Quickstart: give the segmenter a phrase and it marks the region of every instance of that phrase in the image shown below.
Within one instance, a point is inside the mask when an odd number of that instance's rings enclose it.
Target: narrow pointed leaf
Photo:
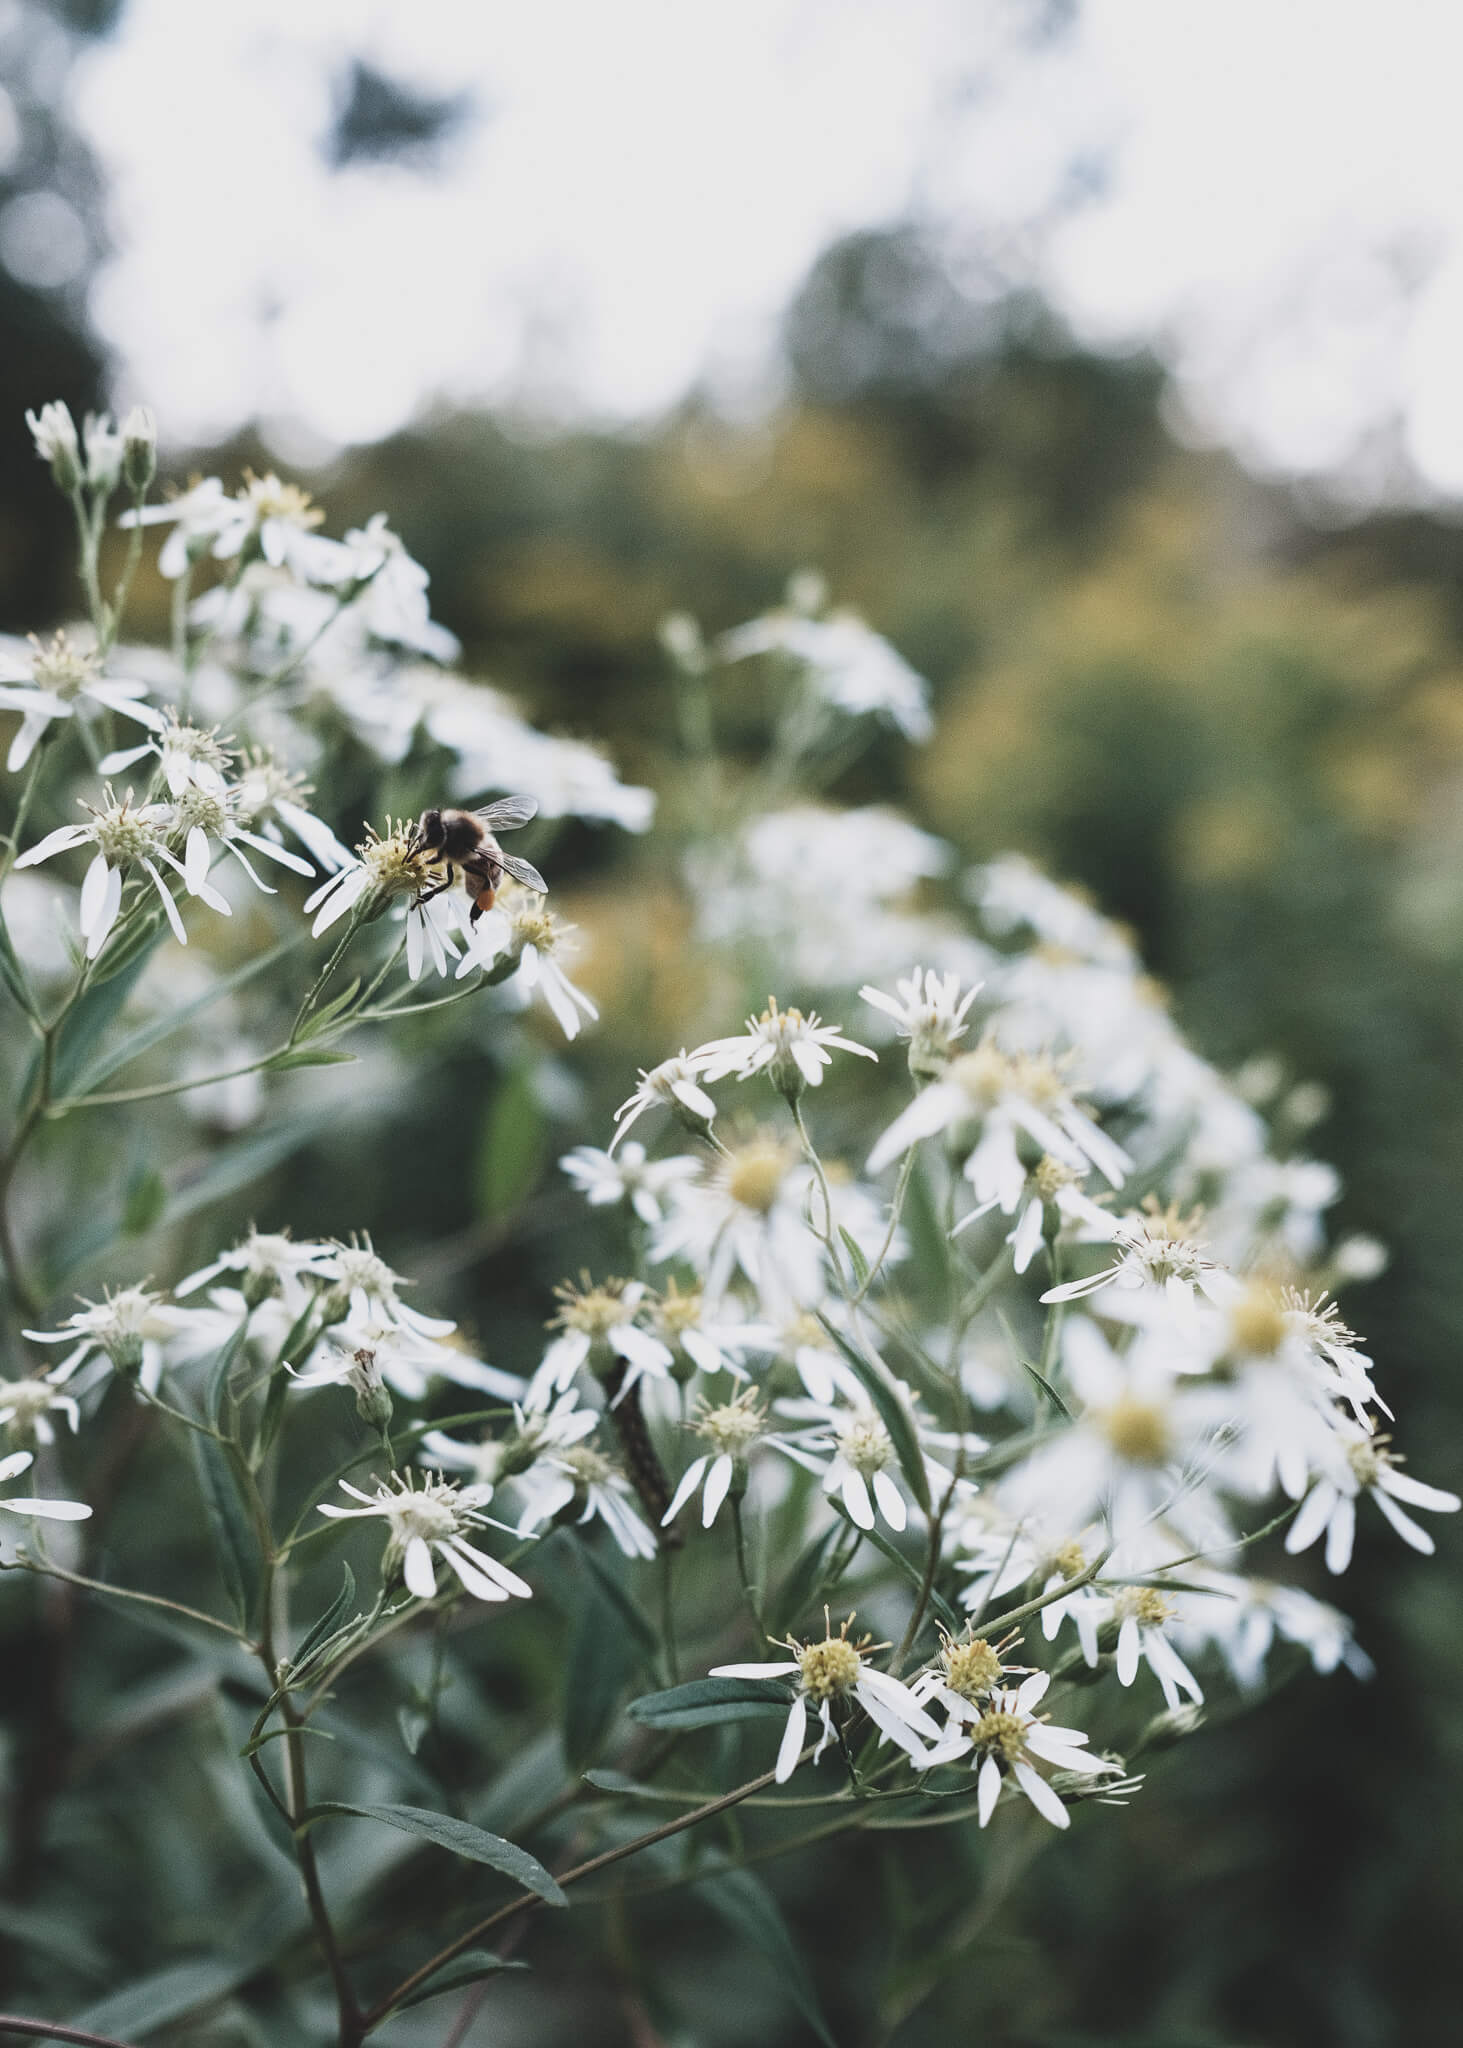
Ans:
[[[360,1805],[325,1801],[311,1807],[302,1825],[309,1827],[322,1818],[333,1816],[358,1817],[379,1821],[475,1862],[489,1866],[551,1905],[567,1905],[567,1898],[554,1878],[533,1856],[515,1844],[473,1825],[427,1809],[397,1804]]]
[[[704,1678],[633,1700],[626,1712],[641,1725],[663,1729],[689,1729],[732,1721],[769,1717],[786,1719],[790,1695],[787,1683],[777,1680]]]

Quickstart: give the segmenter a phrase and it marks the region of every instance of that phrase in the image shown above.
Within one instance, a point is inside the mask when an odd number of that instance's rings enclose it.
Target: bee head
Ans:
[[[423,811],[417,824],[415,836],[419,849],[428,852],[438,850],[444,845],[446,836],[442,814],[438,808]]]

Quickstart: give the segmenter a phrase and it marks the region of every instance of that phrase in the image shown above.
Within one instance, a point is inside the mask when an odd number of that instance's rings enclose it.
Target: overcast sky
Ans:
[[[777,318],[819,249],[840,232],[917,213],[959,247],[996,246],[1008,267],[1039,284],[1083,336],[1116,348],[1153,343],[1173,365],[1192,432],[1232,441],[1257,467],[1349,474],[1358,492],[1395,481],[1399,449],[1430,490],[1463,495],[1463,131],[1457,112],[1463,7],[1432,0],[1082,0],[1071,32],[1033,41],[1017,0],[352,0],[129,0],[118,36],[88,52],[75,75],[73,112],[108,173],[115,256],[98,282],[94,313],[124,362],[122,399],[146,398],[174,440],[209,439],[252,415],[271,423],[281,451],[381,436],[435,399],[513,402],[542,414],[633,420],[653,416],[700,379],[733,411],[768,400]],[[362,162],[332,171],[321,146],[353,56],[427,93],[469,93],[476,109],[430,171]]]

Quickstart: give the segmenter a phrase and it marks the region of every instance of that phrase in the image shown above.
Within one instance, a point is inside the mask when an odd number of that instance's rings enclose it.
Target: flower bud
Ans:
[[[103,1343],[114,1369],[123,1376],[134,1378],[140,1373],[143,1361],[143,1339],[138,1332],[119,1331],[104,1338]]]
[[[658,637],[662,647],[676,667],[688,676],[704,673],[707,663],[704,641],[699,624],[689,613],[677,612],[669,615],[662,620],[658,629]]]
[[[52,401],[42,406],[39,414],[27,411],[26,419],[34,440],[37,454],[50,465],[52,476],[59,489],[69,495],[78,489],[82,480],[80,447],[76,427],[68,408],[63,401]]]
[[[143,406],[133,405],[122,426],[123,449],[122,472],[128,488],[136,498],[143,498],[156,473],[156,426],[152,413]]]
[[[83,436],[86,452],[86,481],[92,489],[108,495],[115,490],[120,480],[124,445],[109,415],[88,413],[84,421]]]
[[[1133,1749],[1135,1755],[1147,1750],[1160,1750],[1174,1746],[1201,1727],[1205,1719],[1204,1709],[1195,1702],[1186,1702],[1180,1706],[1163,1712],[1153,1717],[1145,1727]]]

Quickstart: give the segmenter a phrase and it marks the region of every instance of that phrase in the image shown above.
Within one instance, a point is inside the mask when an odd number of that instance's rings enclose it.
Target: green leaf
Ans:
[[[204,993],[180,1008],[169,1007],[164,1014],[122,1037],[77,1074],[68,1092],[91,1093],[99,1089],[102,1083],[144,1053],[189,1025],[197,1015],[272,967],[280,958],[303,943],[304,932],[296,932],[265,952],[253,956],[233,972],[213,979]]]
[[[502,1970],[526,1970],[529,1966],[524,1961],[502,1959],[487,1951],[475,1949],[465,1951],[448,1963],[426,1983],[401,2002],[393,2011],[404,2010],[451,1990],[460,1989]]]
[[[566,1761],[572,1771],[579,1773],[599,1754],[613,1726],[634,1665],[633,1640],[596,1582],[582,1582],[566,1651],[562,1727]]]
[[[540,1174],[547,1145],[547,1125],[534,1085],[532,1066],[524,1062],[507,1075],[491,1100],[479,1142],[474,1179],[478,1214],[493,1220],[509,1213],[534,1185]]]
[[[124,1236],[143,1236],[161,1220],[167,1202],[167,1188],[164,1179],[154,1165],[136,1167],[125,1185],[120,1226]]]
[[[219,1428],[229,1378],[246,1340],[249,1319],[247,1312],[221,1349],[205,1385],[204,1402],[205,1417],[212,1427]]]
[[[264,1731],[244,1744],[239,1751],[240,1758],[245,1759],[257,1753],[270,1743],[296,1735],[324,1739],[333,1743],[338,1739],[334,1733],[307,1723],[294,1726],[279,1726]]]
[[[351,1063],[357,1059],[355,1054],[323,1046],[296,1045],[275,1055],[263,1063],[262,1071],[277,1072],[293,1069]]]
[[[817,1313],[819,1323],[855,1371],[887,1429],[906,1482],[926,1515],[932,1510],[927,1475],[910,1411],[888,1372],[887,1367],[850,1341],[822,1312]]]
[[[247,1626],[259,1587],[260,1559],[254,1530],[240,1493],[238,1479],[227,1451],[213,1438],[194,1432],[191,1438],[195,1467],[223,1584],[241,1626]]]
[[[576,1544],[577,1562],[586,1568],[626,1629],[638,1645],[648,1665],[653,1669],[659,1646],[658,1636],[653,1626],[623,1586],[589,1544],[581,1541]]]
[[[127,966],[102,981],[93,983],[73,1007],[59,1033],[53,1072],[53,1095],[58,1097],[76,1092],[75,1083],[80,1072],[130,996],[147,963],[148,952],[142,952]]]
[[[639,1724],[659,1729],[688,1729],[741,1720],[769,1717],[786,1718],[791,1694],[785,1681],[707,1677],[638,1698],[627,1708],[628,1715]]]
[[[350,1566],[347,1562],[343,1567],[343,1584],[329,1605],[304,1634],[289,1661],[293,1672],[297,1673],[307,1666],[315,1652],[335,1633],[355,1598],[356,1582]]]
[[[813,1983],[777,1903],[765,1885],[747,1870],[728,1871],[694,1882],[708,1904],[754,1952],[771,1964],[780,1984],[815,2035],[829,2048],[838,2048],[830,2032]]]
[[[895,1545],[891,1539],[876,1527],[860,1530],[861,1536],[895,1564],[917,1589],[923,1584],[923,1571]],[[932,1585],[929,1594],[929,1605],[952,1634],[958,1633],[962,1625],[961,1619]],[[855,1526],[840,1500],[831,1499],[830,1504],[849,1526]]]
[[[840,1224],[839,1234],[851,1266],[857,1287],[861,1290],[867,1287],[870,1276],[869,1264],[861,1248],[848,1230]]]
[[[225,1996],[258,1968],[258,1958],[252,1955],[244,1959],[216,1960],[196,1959],[167,1966],[74,2015],[68,2024],[98,2032],[141,2036],[197,2011],[202,2006]]]
[[[398,1804],[360,1805],[325,1801],[310,1808],[301,1826],[312,1827],[317,1820],[331,1816],[359,1817],[379,1821],[472,1861],[488,1865],[551,1905],[567,1905],[567,1899],[555,1879],[533,1856],[515,1844],[465,1822],[424,1808]]]

